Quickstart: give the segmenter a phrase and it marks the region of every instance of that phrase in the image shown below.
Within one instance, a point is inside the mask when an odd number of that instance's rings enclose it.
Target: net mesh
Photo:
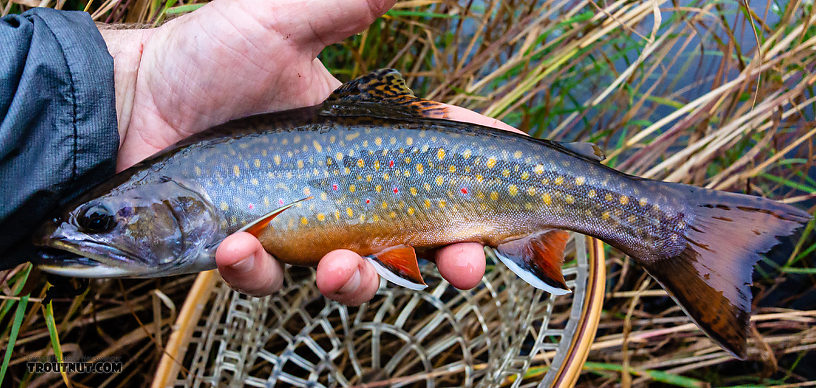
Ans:
[[[488,248],[488,267],[482,283],[472,290],[458,290],[441,278],[431,264],[421,267],[428,287],[425,291],[413,291],[382,283],[374,299],[358,307],[348,307],[324,298],[314,287],[314,270],[293,267],[286,271],[283,289],[278,294],[261,298],[250,297],[231,290],[222,280],[217,283],[192,334],[192,339],[183,357],[181,370],[172,386],[297,386],[302,387],[401,386],[448,387],[471,386],[548,386],[566,356],[581,313],[588,270],[585,237],[575,234],[569,243],[564,275],[573,294],[557,297],[529,286],[504,266],[492,259]]]

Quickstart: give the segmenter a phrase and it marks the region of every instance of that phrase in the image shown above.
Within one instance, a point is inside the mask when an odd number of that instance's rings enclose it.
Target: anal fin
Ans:
[[[413,247],[405,245],[398,245],[365,257],[375,268],[378,274],[385,279],[403,287],[415,290],[421,290],[427,287],[423,279],[419,268],[416,254]]]
[[[566,283],[561,270],[564,253],[569,236],[568,232],[561,230],[548,230],[519,239],[500,244],[495,250],[496,256],[515,273],[524,280],[535,287],[556,295],[563,295],[571,292]]]

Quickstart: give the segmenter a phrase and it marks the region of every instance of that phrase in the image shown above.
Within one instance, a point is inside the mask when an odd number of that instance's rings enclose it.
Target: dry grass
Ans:
[[[473,1],[417,0],[402,2],[367,31],[325,51],[320,58],[343,80],[386,65],[401,70],[418,95],[467,107],[501,119],[539,137],[592,140],[608,149],[608,164],[637,175],[759,195],[793,203],[814,213],[816,174],[814,167],[816,31],[812,2],[674,1]],[[609,277],[604,316],[581,386],[638,385],[655,381],[686,386],[706,382],[716,385],[747,384],[801,386],[816,384],[816,262],[816,244],[810,224],[800,239],[788,241],[757,266],[754,288],[754,329],[749,362],[734,361],[695,328],[658,286],[621,254],[609,250]],[[193,280],[189,277],[149,281],[98,281],[87,295],[55,300],[54,306],[63,352],[94,357],[126,355],[126,371],[105,381],[93,376],[69,376],[75,384],[118,386],[150,380],[176,309]],[[0,0],[0,11],[4,14],[36,5],[88,10],[97,21],[155,24],[196,7],[192,2],[129,0],[66,1]],[[7,379],[35,386],[62,384],[57,375],[29,375],[22,366],[27,358],[50,353],[49,335],[36,298],[43,296],[44,282],[35,276],[29,287],[32,296],[23,316]],[[17,301],[6,297],[1,308],[3,322],[11,322]],[[3,295],[14,295],[14,273],[8,274]],[[9,327],[0,338],[8,340]]]

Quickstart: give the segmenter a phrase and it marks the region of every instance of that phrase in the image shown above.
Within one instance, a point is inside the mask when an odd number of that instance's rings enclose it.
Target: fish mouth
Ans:
[[[131,257],[136,257],[106,245],[87,241],[83,241],[81,246],[66,240],[51,240],[42,246],[38,253],[37,263],[40,269],[46,272],[64,276],[91,278],[129,277],[143,276],[149,269],[135,264]]]

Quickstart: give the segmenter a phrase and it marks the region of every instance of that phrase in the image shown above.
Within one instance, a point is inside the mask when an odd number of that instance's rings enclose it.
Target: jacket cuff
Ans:
[[[70,125],[74,128],[72,172],[67,188],[71,193],[63,198],[87,189],[115,172],[115,162],[119,144],[119,137],[116,117],[113,60],[99,31],[88,13],[75,11],[59,11],[48,8],[37,8],[25,13],[41,19],[53,34],[61,50],[68,72],[71,86],[69,99],[74,113]]]

